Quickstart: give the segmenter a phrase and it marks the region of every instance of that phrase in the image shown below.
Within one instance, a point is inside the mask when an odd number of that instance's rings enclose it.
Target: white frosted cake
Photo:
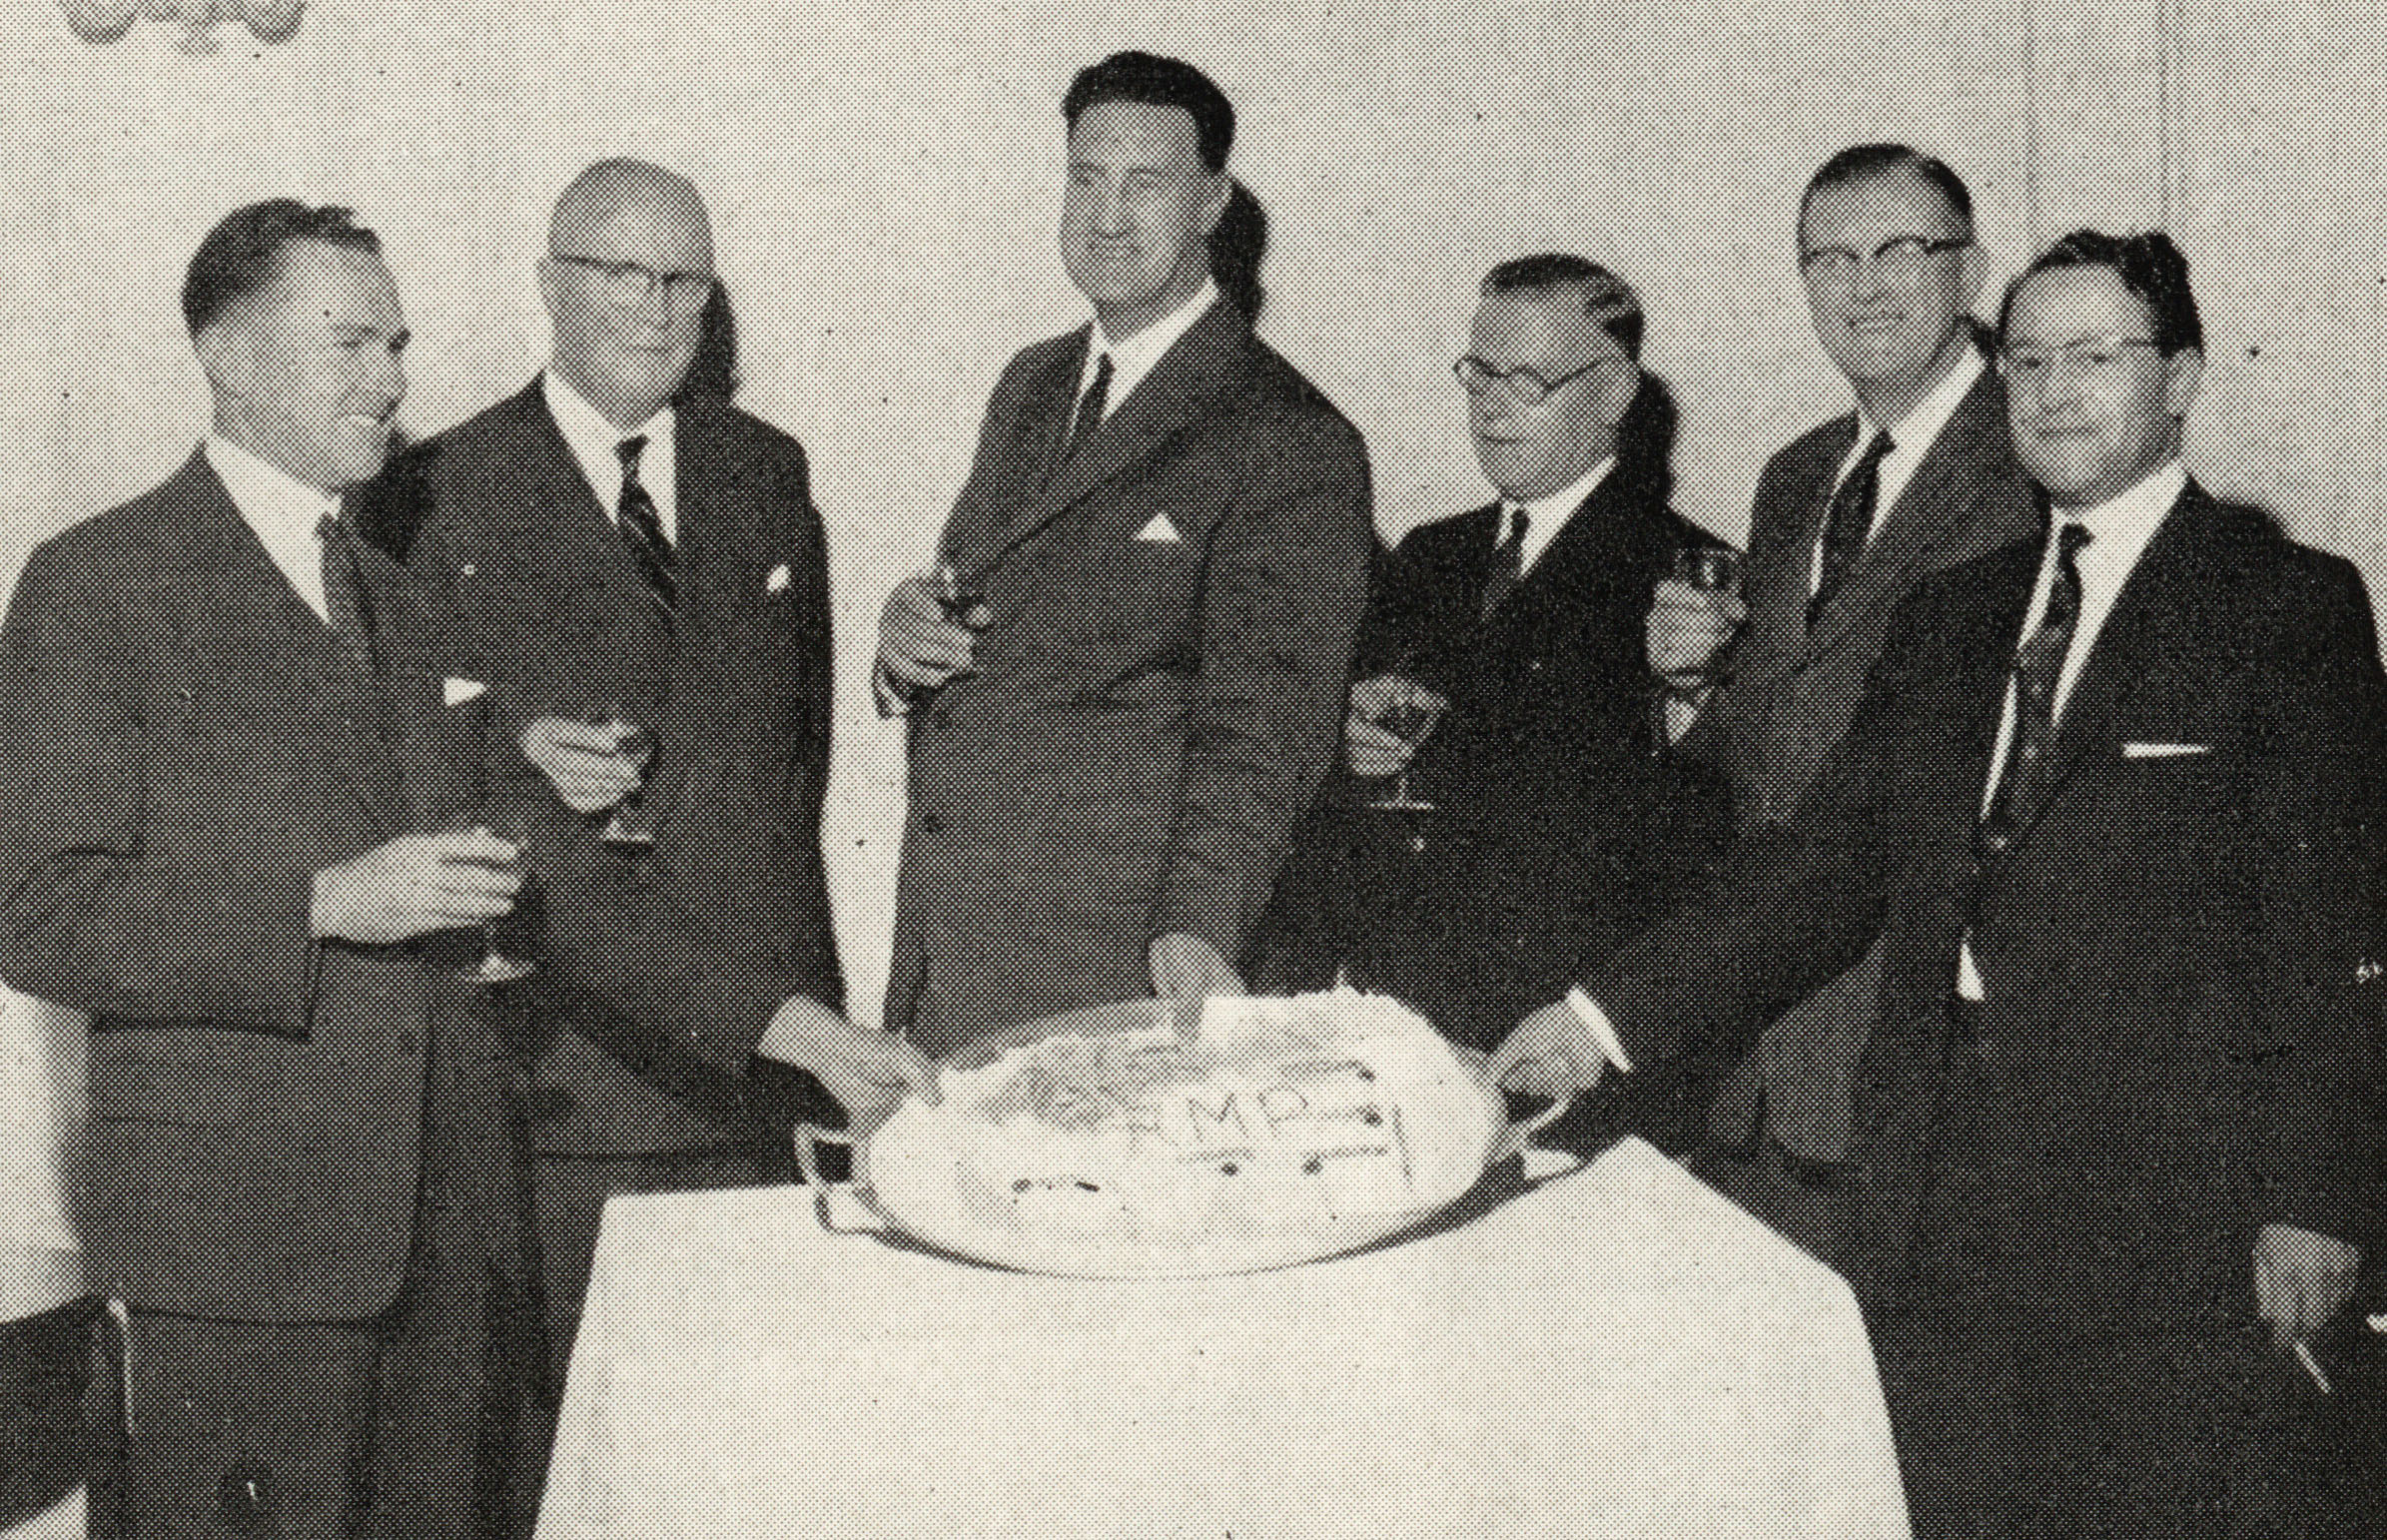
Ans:
[[[1501,1102],[1423,1020],[1392,999],[1340,990],[1294,998],[1213,1000],[1203,1006],[1196,1032],[1182,1039],[1161,1007],[1145,1012],[1151,1024],[1124,1032],[1056,1035],[1014,1050],[984,1069],[946,1071],[942,1106],[909,1105],[869,1140],[866,1176],[875,1203],[911,1231],[974,1256],[1045,1270],[1111,1275],[1241,1270],[1291,1261],[1363,1244],[1461,1196],[1478,1178],[1504,1125]]]

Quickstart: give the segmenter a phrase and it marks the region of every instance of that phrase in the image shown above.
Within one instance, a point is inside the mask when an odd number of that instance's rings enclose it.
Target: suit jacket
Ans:
[[[430,595],[368,552],[366,577],[386,662],[386,686],[296,595],[201,454],[155,491],[76,525],[32,553],[0,633],[0,967],[11,987],[88,1013],[91,1127],[81,1219],[94,1286],[146,1308],[244,1320],[362,1320],[397,1296],[414,1229],[427,1036],[476,1006],[469,988],[405,948],[316,941],[309,933],[312,876],[403,833],[469,816],[477,806],[482,703],[444,704],[440,680],[462,670],[443,650],[451,631]]]
[[[1859,424],[1854,413],[1823,423],[1786,446],[1765,466],[1756,491],[1744,585],[1750,616],[1731,685],[1719,694],[1687,740],[1686,752],[1715,759],[1729,776],[1743,832],[1787,822],[1823,762],[1845,735],[1898,603],[1924,579],[2039,532],[2044,524],[2035,493],[2012,457],[2003,384],[1993,370],[1986,370],[1945,424],[1859,560],[1811,628],[1808,621],[1812,565],[1840,465],[1855,444]],[[1809,1159],[1838,1160],[1848,1152],[1853,1065],[1873,1024],[1880,960],[1871,956],[1786,1014],[1720,1091],[1713,1127],[1726,1144],[1743,1145],[1757,1134],[1761,1111],[1766,1133]]]
[[[1363,633],[1357,676],[1398,672],[1438,690],[1453,702],[1411,766],[1410,788],[1436,808],[1418,821],[1419,850],[1404,819],[1365,806],[1385,785],[1338,773],[1326,802],[1308,822],[1271,914],[1261,975],[1288,986],[1318,986],[1344,967],[1355,980],[1410,1000],[1447,1034],[1487,1049],[1523,1012],[1660,913],[1679,880],[1703,866],[1727,830],[1730,815],[1716,778],[1665,754],[1655,738],[1644,629],[1654,589],[1682,547],[1717,542],[1671,510],[1645,468],[1622,462],[1594,489],[1510,595],[1487,617],[1480,602],[1500,528],[1497,502],[1411,532],[1385,561]]]
[[[2256,1226],[2272,1219],[2375,1245],[2387,1155],[2381,1142],[2375,999],[2356,985],[2371,952],[2372,842],[2387,751],[2387,691],[2362,582],[2346,562],[2291,544],[2261,512],[2219,504],[2191,485],[2157,532],[2099,634],[2058,725],[2053,779],[2002,860],[1977,858],[1975,829],[2007,677],[2039,552],[2019,545],[1930,580],[1901,608],[1854,724],[1789,827],[1743,843],[1717,887],[1624,952],[1595,989],[1637,1063],[1712,1032],[1735,1040],[1883,939],[1881,1019],[1861,1075],[1852,1276],[1869,1299],[1900,1299],[1918,1218],[1960,1125],[1978,1124],[1971,1161],[1993,1195],[2000,1258],[1975,1277],[1927,1280],[2004,1301],[2027,1325],[2219,1330],[2252,1314],[2248,1256]],[[1979,1042],[1962,1041],[1947,1007],[1966,930],[1988,987]]]
[[[1199,319],[1073,458],[1062,461],[1088,330],[1032,346],[1007,367],[987,410],[975,464],[943,535],[942,551],[994,615],[978,644],[979,672],[947,683],[911,718],[909,791],[887,1019],[935,1053],[1042,1014],[1148,993],[1148,943],[1161,933],[1194,932],[1235,959],[1270,890],[1293,823],[1308,807],[1338,742],[1351,639],[1362,609],[1372,539],[1367,464],[1357,433],[1289,365],[1253,337],[1241,313],[1223,302]]]
[[[532,1136],[541,1153],[640,1153],[752,1143],[767,1099],[749,1073],[751,1052],[773,1011],[793,993],[843,1005],[819,836],[833,716],[825,542],[799,444],[729,405],[692,399],[676,408],[679,616],[668,623],[560,434],[536,383],[416,448],[394,467],[381,489],[377,536],[452,597],[512,713],[499,735],[511,742],[521,719],[542,714],[600,717],[614,705],[654,731],[659,747],[647,793],[659,834],[652,853],[625,857],[602,845],[598,821],[571,818],[519,752],[500,756],[514,797],[545,812],[535,851],[543,908],[541,971],[522,992],[533,1040]]]

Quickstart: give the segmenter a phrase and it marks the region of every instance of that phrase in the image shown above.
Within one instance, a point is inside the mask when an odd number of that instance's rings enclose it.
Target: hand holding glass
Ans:
[[[653,812],[645,800],[645,781],[616,803],[600,835],[606,845],[630,853],[650,849],[656,840]],[[629,720],[619,705],[608,706],[605,721],[597,725],[614,731],[617,753],[639,761],[642,772],[651,778],[658,744],[651,733]]]
[[[1677,551],[1670,575],[1672,583],[1690,591],[1689,595],[1661,593],[1652,615],[1649,642],[1653,665],[1671,687],[1689,692],[1723,681],[1723,671],[1715,662],[1747,614],[1740,598],[1743,559],[1739,551],[1720,545],[1688,545]]]

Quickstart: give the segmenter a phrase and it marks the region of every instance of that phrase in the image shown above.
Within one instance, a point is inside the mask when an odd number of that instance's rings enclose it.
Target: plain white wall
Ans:
[[[1273,216],[1265,333],[1337,400],[1368,437],[1386,531],[1481,500],[1446,364],[1461,349],[1474,278],[1493,261],[1541,248],[1581,250],[1637,282],[1653,316],[1649,358],[1685,401],[1681,506],[1735,538],[1763,455],[1842,401],[1810,333],[1789,253],[1795,192],[1822,155],[1860,138],[1905,137],[1948,154],[1975,187],[1996,282],[2062,228],[2171,222],[2196,262],[2217,349],[2193,459],[2219,486],[2274,502],[2307,534],[2387,571],[2378,531],[2387,302],[2377,250],[2378,0],[2348,0],[2317,21],[2198,0],[2146,0],[2043,18],[2034,0],[1632,7],[1404,0],[1342,10],[1192,3],[1164,13],[1052,3],[731,7],[601,0],[318,0],[293,43],[262,49],[231,28],[220,56],[186,58],[163,26],[98,49],[76,41],[47,5],[20,9],[1,81],[22,217],[0,244],[15,313],[0,333],[0,419],[16,452],[0,457],[0,583],[38,537],[158,480],[196,440],[205,403],[174,307],[181,270],[201,232],[235,204],[285,191],[355,204],[384,234],[417,334],[409,427],[433,432],[526,381],[546,343],[529,271],[553,191],[588,159],[632,152],[687,170],[707,192],[742,326],[748,406],[807,442],[832,539],[844,708],[828,840],[848,965],[861,1015],[876,1018],[900,799],[901,741],[871,715],[863,682],[880,599],[927,550],[965,470],[984,394],[1010,352],[1081,320],[1052,247],[1060,187],[1059,94],[1073,68],[1116,47],[1145,46],[1201,61],[1240,109],[1236,167]]]

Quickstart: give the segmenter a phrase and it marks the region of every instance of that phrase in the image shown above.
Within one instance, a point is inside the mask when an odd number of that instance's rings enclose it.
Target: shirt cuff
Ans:
[[[1589,1032],[1596,1044],[1615,1069],[1629,1074],[1633,1067],[1608,1016],[1580,987],[1571,989],[1565,1000],[1568,1007]]]

